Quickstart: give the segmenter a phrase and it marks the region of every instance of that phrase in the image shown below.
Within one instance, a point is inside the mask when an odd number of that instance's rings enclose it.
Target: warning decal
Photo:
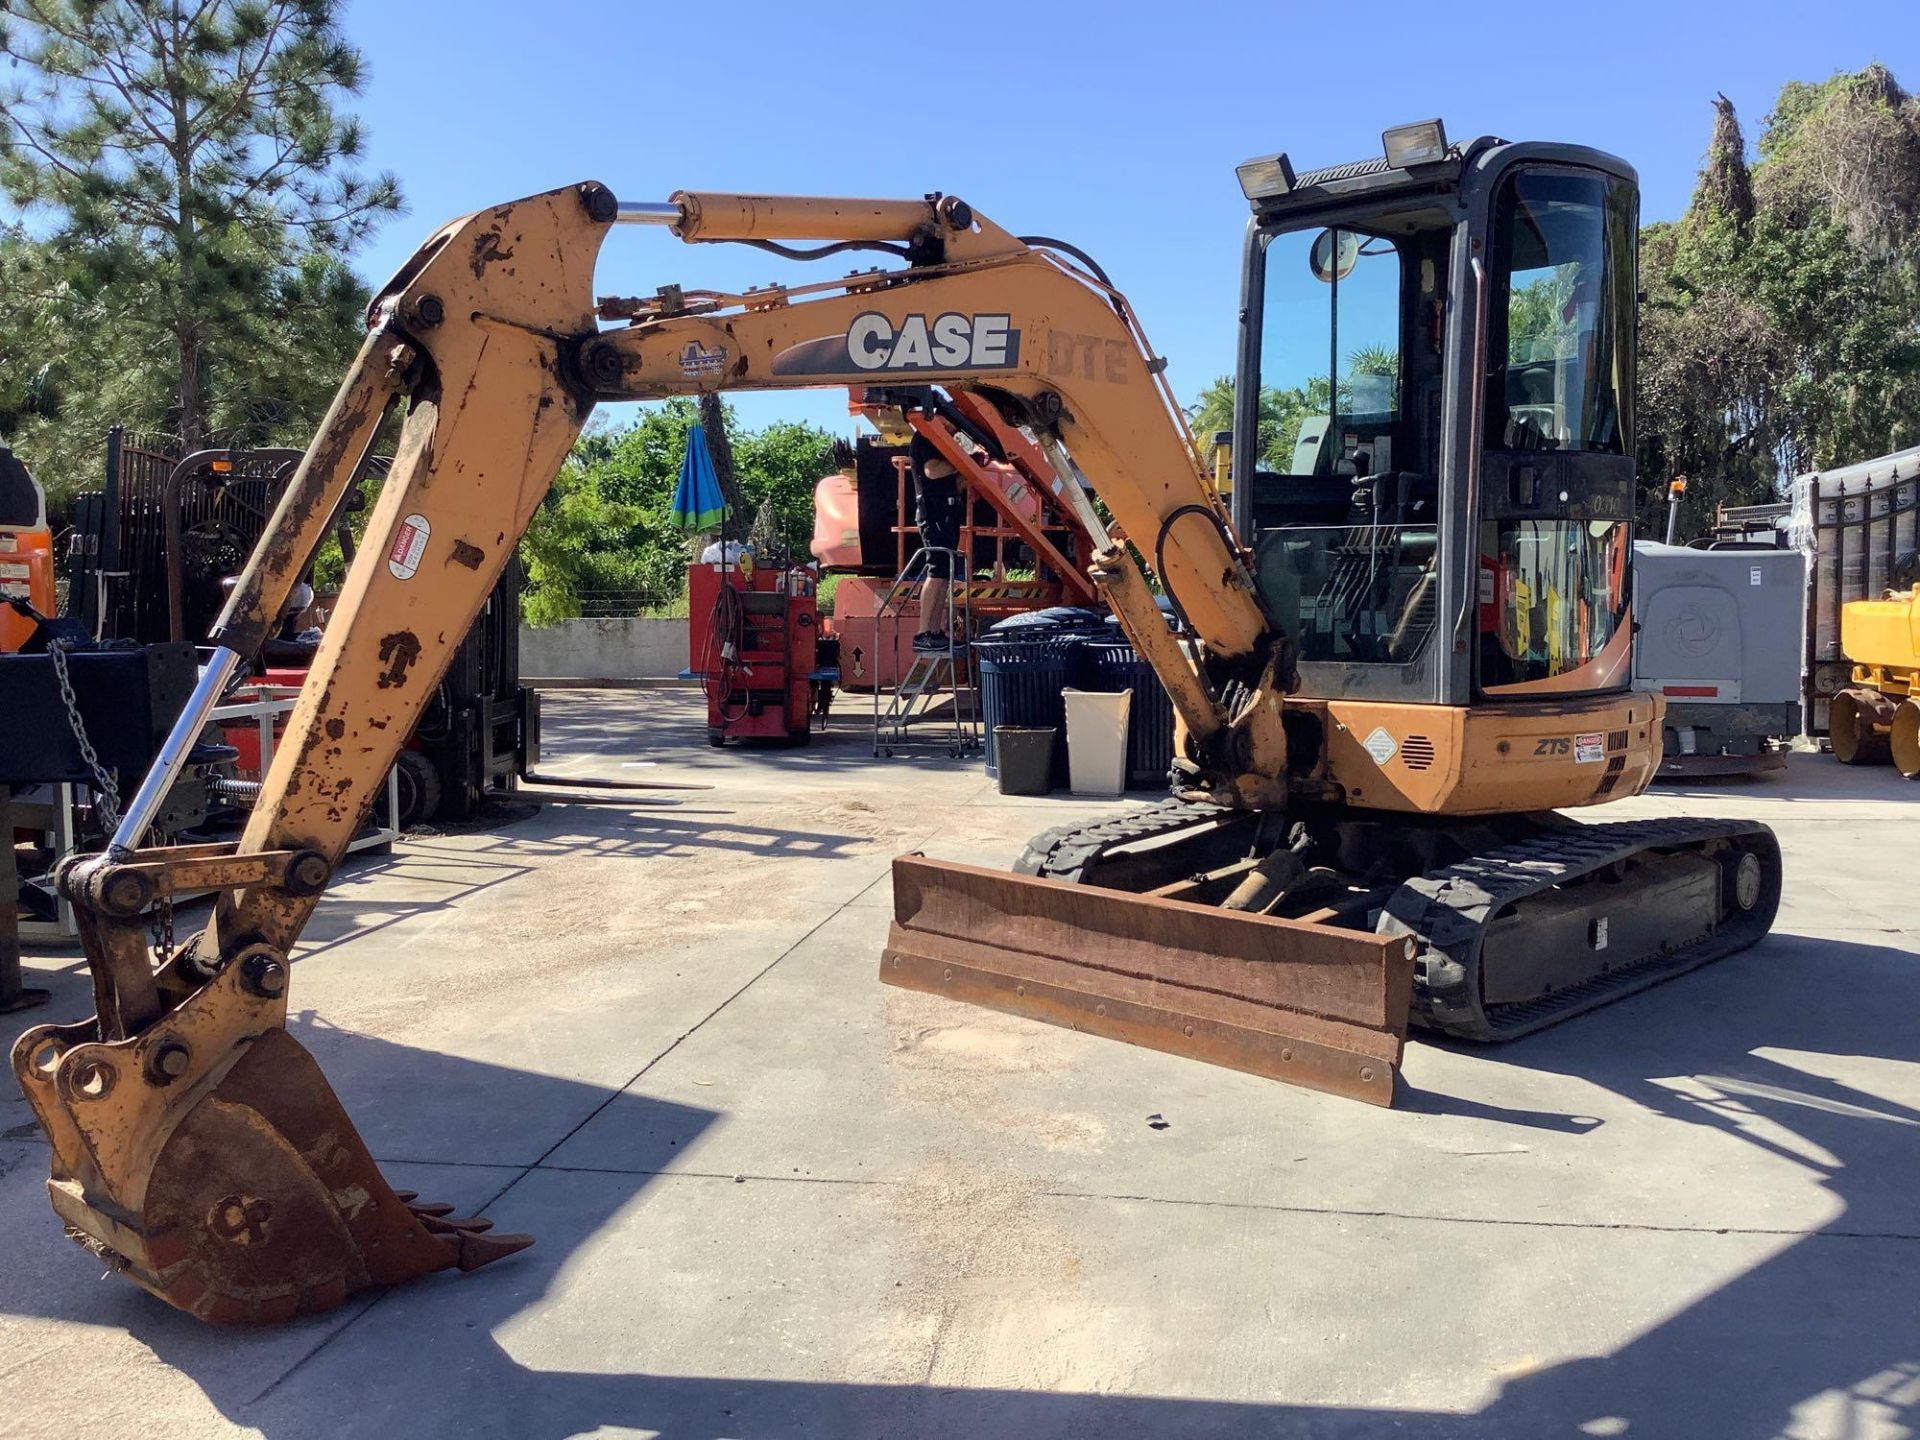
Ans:
[[[1575,761],[1582,764],[1603,762],[1605,758],[1605,738],[1603,732],[1589,732],[1576,735],[1574,739]]]
[[[428,520],[422,514],[408,514],[401,523],[387,557],[388,568],[394,576],[402,580],[411,579],[418,569],[431,532]]]
[[[1383,765],[1394,756],[1398,748],[1394,738],[1382,727],[1378,727],[1363,741],[1363,747],[1377,764]]]

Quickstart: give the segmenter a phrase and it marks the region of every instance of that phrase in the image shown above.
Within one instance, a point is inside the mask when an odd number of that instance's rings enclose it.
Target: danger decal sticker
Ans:
[[[417,572],[431,533],[429,521],[422,514],[408,514],[401,523],[387,557],[388,568],[395,577],[402,580],[410,580]]]

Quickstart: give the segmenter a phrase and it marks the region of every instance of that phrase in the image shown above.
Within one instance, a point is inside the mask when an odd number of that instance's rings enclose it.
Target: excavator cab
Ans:
[[[1284,155],[1247,162],[1240,174],[1253,212],[1247,236],[1234,441],[1247,480],[1234,493],[1234,521],[1250,546],[1263,599],[1299,647],[1300,695],[1459,706],[1497,697],[1623,691],[1628,681],[1637,179],[1621,160],[1580,147],[1481,140],[1449,147],[1438,121],[1388,131],[1380,159],[1295,174]]]

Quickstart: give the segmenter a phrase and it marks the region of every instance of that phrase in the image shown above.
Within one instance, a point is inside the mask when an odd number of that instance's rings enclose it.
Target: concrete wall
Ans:
[[[588,680],[609,680],[674,677],[687,667],[688,623],[685,619],[621,618],[591,619],[581,618],[538,627],[522,626],[520,637],[520,671],[528,679],[566,678]]]

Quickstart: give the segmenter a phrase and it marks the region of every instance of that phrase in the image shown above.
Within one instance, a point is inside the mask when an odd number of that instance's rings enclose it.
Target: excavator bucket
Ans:
[[[1386,1106],[1392,1103],[1408,1017],[1413,976],[1413,946],[1409,940],[927,859],[911,854],[893,862],[895,914],[881,964],[882,981]]]
[[[66,1045],[83,1027],[43,1027],[22,1037],[13,1054],[16,1074],[55,1148],[50,1198],[72,1237],[167,1303],[215,1325],[276,1322],[334,1307],[356,1291],[455,1267],[469,1271],[532,1244],[531,1236],[488,1234],[489,1220],[450,1218],[452,1206],[428,1204],[387,1184],[313,1058],[285,1029],[274,1027],[251,1040],[221,1073],[156,1107],[138,1084],[116,1085],[129,1063],[163,1075],[175,1041]]]

